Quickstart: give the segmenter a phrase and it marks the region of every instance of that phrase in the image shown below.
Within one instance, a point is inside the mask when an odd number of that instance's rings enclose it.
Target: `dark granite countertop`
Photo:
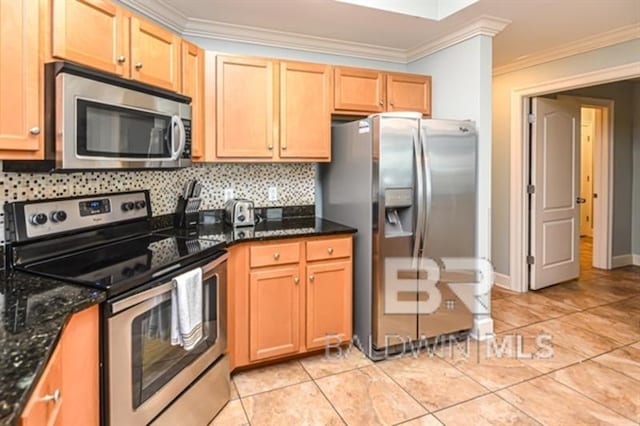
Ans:
[[[20,272],[9,273],[2,271],[0,277],[0,425],[9,425],[17,423],[20,414],[32,391],[32,384],[36,383],[56,345],[60,334],[71,314],[103,301],[106,297],[100,290],[68,284],[59,281]]]
[[[350,227],[318,217],[293,217],[274,220],[263,220],[252,227],[233,228],[214,217],[209,217],[205,215],[197,228],[185,229],[170,227],[157,229],[155,233],[190,238],[195,238],[219,241],[227,246],[233,245],[241,242],[260,241],[277,239],[337,235],[342,234],[352,234],[358,231],[354,228]]]

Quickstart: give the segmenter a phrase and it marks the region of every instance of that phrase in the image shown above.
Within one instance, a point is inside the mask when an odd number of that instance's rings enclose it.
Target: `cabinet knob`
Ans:
[[[390,106],[392,106],[393,108],[394,104],[393,101],[392,103],[391,101]]]
[[[273,145],[269,145],[268,148],[269,150],[273,150]]]
[[[126,57],[122,55],[121,55],[117,57],[117,62],[120,63],[124,63],[126,61]]]
[[[310,275],[309,277],[309,281],[312,282],[314,282],[315,278],[314,275]]]
[[[280,254],[278,253],[274,253],[273,257],[274,257],[275,260],[278,260],[280,258]]]
[[[285,145],[283,145],[281,146],[282,150],[286,150],[287,148],[287,146]]]
[[[56,389],[53,393],[53,394],[44,395],[41,399],[42,402],[51,402],[51,401],[57,404],[59,401],[61,397],[61,393],[59,389]]]
[[[33,135],[39,135],[41,131],[41,129],[37,126],[36,126],[29,129],[29,133]]]
[[[384,101],[382,100],[380,100],[379,103],[379,105],[382,105],[380,106],[384,105]]]
[[[334,252],[333,248],[329,247],[327,250],[327,251],[329,254],[333,254],[333,250]]]
[[[140,62],[139,62],[135,64],[135,68],[138,70],[140,70],[143,66],[144,65]]]
[[[294,282],[295,284],[299,284],[299,277],[294,277]]]

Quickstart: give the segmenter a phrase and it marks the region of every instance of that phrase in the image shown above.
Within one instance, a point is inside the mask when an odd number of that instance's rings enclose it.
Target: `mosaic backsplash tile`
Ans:
[[[224,207],[224,188],[234,188],[235,198],[246,198],[254,201],[257,207],[286,206],[314,204],[315,198],[315,165],[307,163],[298,164],[202,164],[183,169],[166,171],[89,172],[65,174],[0,173],[0,192],[2,203],[25,200],[73,196],[146,189],[150,189],[153,216],[161,215],[173,212],[185,182],[190,179],[198,179],[203,185],[202,195],[202,209],[218,209]],[[268,189],[271,185],[278,188],[278,201],[268,201]],[[4,213],[1,215],[0,240],[4,241]]]

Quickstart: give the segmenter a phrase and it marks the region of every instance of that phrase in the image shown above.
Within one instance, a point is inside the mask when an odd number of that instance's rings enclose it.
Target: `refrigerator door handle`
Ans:
[[[423,227],[425,223],[424,212],[424,206],[425,202],[424,193],[424,171],[422,161],[423,153],[419,135],[416,135],[414,130],[413,137],[416,174],[417,207],[417,218],[415,226],[414,237],[413,259],[417,261],[419,251],[422,246]]]
[[[432,195],[432,179],[429,157],[427,153],[427,142],[425,134],[422,127],[420,129],[420,135],[422,150],[424,168],[425,196],[425,200],[424,204],[426,205],[425,212],[423,216],[423,223],[421,226],[422,233],[421,238],[423,242],[423,254],[425,249],[424,244],[426,244],[429,228],[429,219],[431,215]]]

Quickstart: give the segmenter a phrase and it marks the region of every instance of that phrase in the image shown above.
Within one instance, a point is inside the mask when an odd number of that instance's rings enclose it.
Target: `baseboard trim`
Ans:
[[[508,290],[512,290],[511,287],[511,279],[508,275],[495,272],[494,273],[494,284],[500,287]]]
[[[638,266],[640,266],[640,254],[633,254],[633,265]]]
[[[636,262],[640,256],[636,255],[628,254],[623,255],[612,256],[612,268],[617,268],[637,264]]]

